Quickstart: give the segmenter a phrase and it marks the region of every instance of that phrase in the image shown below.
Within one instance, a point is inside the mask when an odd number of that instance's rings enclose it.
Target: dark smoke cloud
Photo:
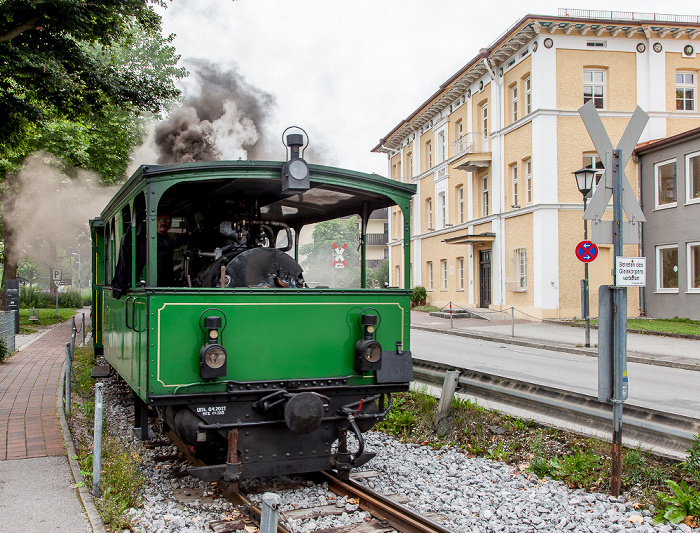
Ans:
[[[219,66],[202,59],[193,59],[185,62],[191,73],[191,82],[196,88],[192,94],[187,94],[182,107],[176,110],[164,121],[156,125],[154,139],[158,152],[158,163],[162,164],[227,159],[279,159],[279,142],[274,145],[268,141],[266,127],[268,119],[277,102],[273,95],[251,85],[235,67],[224,70]]]

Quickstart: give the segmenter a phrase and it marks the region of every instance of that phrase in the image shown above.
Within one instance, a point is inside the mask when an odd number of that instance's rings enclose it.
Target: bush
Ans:
[[[7,345],[5,339],[5,338],[0,336],[0,364],[2,363],[7,355]]]
[[[42,291],[38,287],[32,286],[22,286],[20,289],[20,306],[25,308],[29,308],[42,307]]]
[[[425,306],[427,298],[427,292],[424,286],[416,286],[413,290],[411,297],[411,302],[412,306],[416,307],[421,306]]]
[[[92,295],[86,295],[88,296],[84,296],[82,300],[83,306],[84,307],[88,307],[92,306]]]
[[[79,291],[75,290],[71,290],[64,293],[59,293],[58,299],[58,303],[59,307],[64,308],[70,308],[77,309],[83,307],[83,300],[82,296]]]

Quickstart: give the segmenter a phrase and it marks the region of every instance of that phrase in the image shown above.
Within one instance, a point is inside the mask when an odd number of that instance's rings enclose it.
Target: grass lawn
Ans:
[[[700,335],[700,321],[677,317],[669,319],[633,318],[628,318],[627,323],[628,330],[635,330],[695,335]],[[597,320],[592,320],[591,323],[597,326]],[[576,321],[580,323],[584,321],[580,320]]]
[[[39,318],[38,322],[30,322],[29,317],[32,313],[32,309],[20,309],[19,313],[20,317],[20,333],[25,334],[34,333],[39,327],[51,325],[68,320],[75,313],[75,309],[65,308],[59,308],[57,317],[55,308],[43,308],[34,310]]]

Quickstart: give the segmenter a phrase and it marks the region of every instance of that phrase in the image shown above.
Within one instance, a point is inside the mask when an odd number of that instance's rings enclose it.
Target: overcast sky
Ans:
[[[266,126],[280,137],[279,159],[285,158],[280,135],[287,126],[296,125],[304,128],[324,163],[366,172],[387,173],[386,156],[369,152],[384,136],[436,91],[440,85],[475,56],[479,49],[489,46],[512,24],[528,13],[556,16],[558,7],[680,14],[700,14],[696,2],[680,1],[623,0],[595,5],[554,2],[549,0],[468,2],[463,0],[197,0],[172,0],[162,12],[165,33],[176,33],[174,44],[183,59],[192,58],[207,59],[225,69],[236,68],[249,84],[275,96],[276,104]]]

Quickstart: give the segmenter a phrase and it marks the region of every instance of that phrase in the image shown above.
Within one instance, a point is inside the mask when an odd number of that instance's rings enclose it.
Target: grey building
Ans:
[[[643,254],[647,259],[647,280],[641,309],[646,316],[660,318],[682,317],[700,320],[700,127],[638,147],[634,153],[639,162],[640,184],[640,201],[647,220],[642,229]]]

